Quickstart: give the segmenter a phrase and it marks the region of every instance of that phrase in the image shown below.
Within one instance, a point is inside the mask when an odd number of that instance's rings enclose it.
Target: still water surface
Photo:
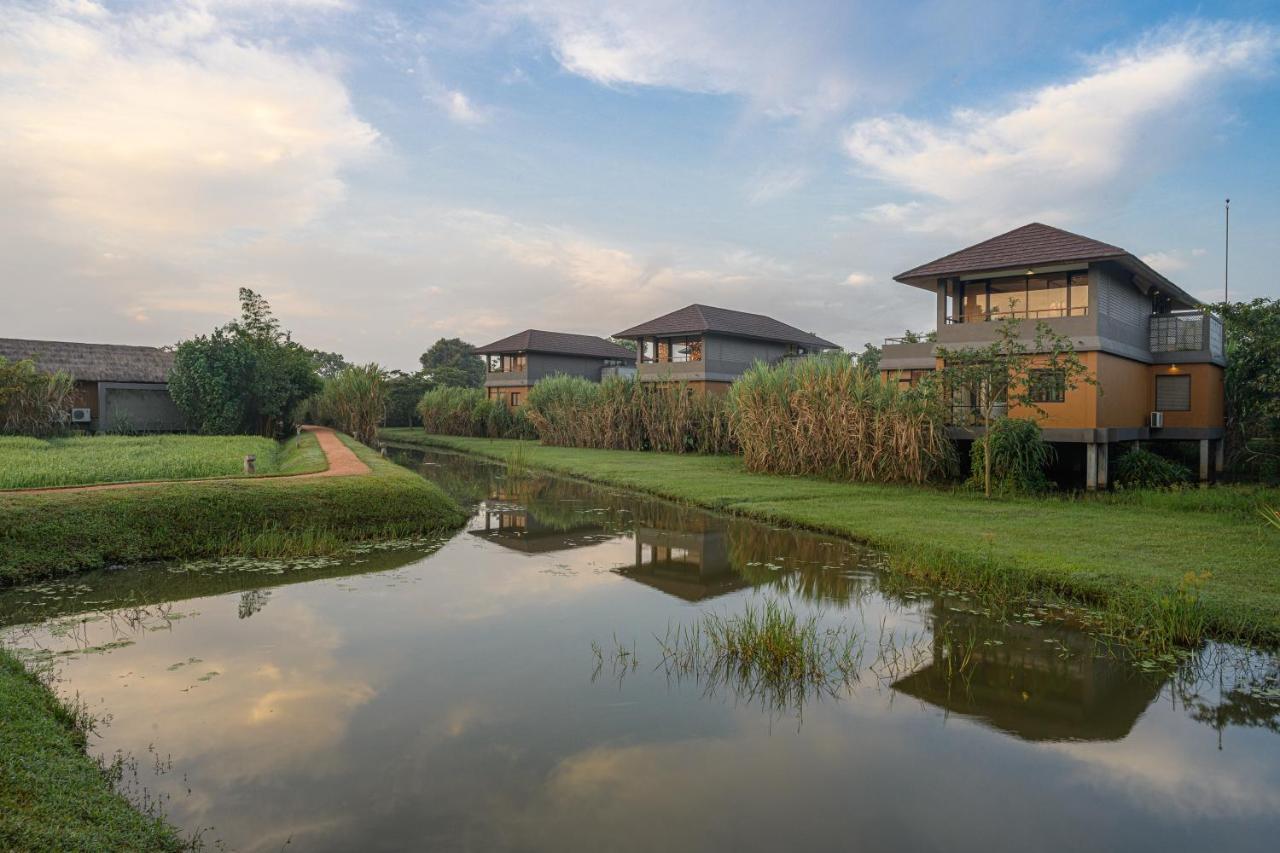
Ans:
[[[1280,831],[1280,670],[1275,659],[1215,645],[1170,672],[1149,672],[1099,648],[1066,614],[1031,604],[997,618],[983,603],[945,590],[888,590],[879,554],[836,539],[782,530],[548,476],[509,480],[502,469],[462,456],[430,452],[401,458],[475,509],[467,529],[452,536],[367,550],[350,558],[163,566],[100,573],[0,595],[3,639],[58,668],[61,690],[108,718],[92,747],[99,755],[129,755],[125,785],[162,802],[172,822],[238,850],[659,850],[886,849],[923,850],[1272,850]],[[858,636],[856,675],[833,689],[784,698],[731,678],[691,678],[664,667],[657,638],[710,612],[731,615],[771,598]]]

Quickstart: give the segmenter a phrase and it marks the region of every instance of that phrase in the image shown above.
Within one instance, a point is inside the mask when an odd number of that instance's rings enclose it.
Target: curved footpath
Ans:
[[[285,482],[327,477],[336,477],[366,475],[371,473],[371,468],[340,440],[334,430],[321,426],[305,425],[300,428],[314,434],[327,462],[326,470],[315,472],[282,476],[266,475],[254,477],[218,477],[177,480],[160,480],[94,484],[90,485],[41,487],[0,490],[0,494],[64,493],[98,491],[169,485],[177,483],[226,482],[250,483],[266,481]]]

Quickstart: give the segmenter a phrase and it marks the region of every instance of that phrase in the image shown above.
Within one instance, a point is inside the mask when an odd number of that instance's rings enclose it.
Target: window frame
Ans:
[[[1067,388],[1066,373],[1063,369],[1045,368],[1035,368],[1030,371],[1030,378],[1028,392],[1031,402],[1038,404],[1052,404],[1065,403]]]
[[[1183,373],[1175,374],[1159,374],[1155,375],[1154,391],[1155,395],[1154,404],[1154,411],[1167,412],[1189,412],[1193,410],[1192,385],[1192,375]],[[1160,406],[1161,397],[1160,388],[1161,380],[1171,380],[1186,381],[1186,406],[1182,408],[1172,408]]]

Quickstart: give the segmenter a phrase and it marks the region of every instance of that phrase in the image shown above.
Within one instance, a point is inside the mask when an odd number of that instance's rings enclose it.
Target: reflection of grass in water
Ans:
[[[801,709],[807,698],[830,694],[850,684],[860,665],[856,632],[846,626],[822,628],[817,615],[800,616],[790,606],[770,599],[760,609],[750,603],[741,614],[728,616],[708,612],[691,625],[669,627],[665,638],[659,639],[663,666],[669,675],[695,678],[711,691],[722,685],[731,687],[751,700],[758,700],[771,707]]]

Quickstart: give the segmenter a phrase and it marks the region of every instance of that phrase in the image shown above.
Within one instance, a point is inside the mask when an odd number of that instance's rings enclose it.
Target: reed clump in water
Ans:
[[[843,356],[819,356],[772,365],[757,363],[735,382],[730,391],[734,433],[748,470],[776,474],[815,474],[847,481],[922,483],[951,475],[955,469],[955,451],[946,433],[946,411],[936,387],[927,381],[911,388],[902,388]]]
[[[318,409],[322,419],[365,444],[373,444],[378,430],[386,414],[388,386],[386,373],[376,362],[360,366],[349,366],[325,380],[318,401]]]
[[[637,379],[611,378],[597,384],[581,377],[555,376],[539,381],[528,394],[528,417],[544,444],[569,447],[709,454],[732,452],[735,448],[727,403],[722,395],[699,392],[684,383],[644,383]]]
[[[801,707],[807,697],[831,694],[855,680],[860,663],[857,648],[857,634],[846,626],[822,628],[816,615],[801,617],[788,605],[769,598],[760,609],[749,603],[741,614],[728,616],[708,612],[691,625],[669,627],[666,636],[659,640],[663,666],[670,675],[695,677],[712,690],[726,684],[754,699],[759,698],[776,707]]]

